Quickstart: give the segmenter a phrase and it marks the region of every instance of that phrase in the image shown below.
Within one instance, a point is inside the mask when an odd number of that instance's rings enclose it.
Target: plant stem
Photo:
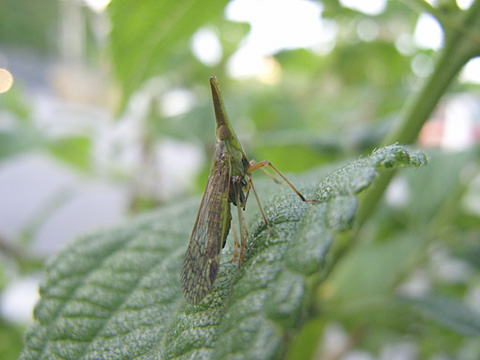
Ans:
[[[395,127],[390,131],[382,142],[384,144],[391,144],[397,142],[404,144],[411,144],[416,140],[422,127],[427,120],[442,96],[465,64],[473,57],[480,55],[480,41],[476,41],[480,36],[480,0],[476,0],[466,12],[462,13],[460,25],[462,29],[469,29],[469,33],[479,34],[474,38],[465,36],[463,31],[449,28],[445,29],[445,45],[437,61],[434,72],[424,84],[420,91],[409,99],[399,116],[399,120]],[[370,190],[362,198],[358,213],[358,223],[360,229],[374,210],[396,171],[389,171],[377,180]]]

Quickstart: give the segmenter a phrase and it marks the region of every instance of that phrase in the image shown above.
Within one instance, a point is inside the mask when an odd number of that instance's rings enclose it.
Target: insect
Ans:
[[[187,302],[194,305],[202,301],[211,288],[216,278],[219,267],[222,249],[225,245],[227,236],[232,225],[234,236],[234,253],[232,261],[236,261],[239,247],[240,251],[238,263],[239,269],[243,261],[248,233],[243,214],[250,189],[252,189],[258,204],[265,223],[271,234],[273,235],[251,179],[252,172],[261,169],[266,172],[265,167],[269,167],[289,185],[302,201],[309,202],[319,201],[306,199],[267,159],[258,163],[253,160],[249,162],[241,145],[230,123],[220,92],[216,77],[211,77],[210,81],[216,122],[216,142],[211,169],[205,192],[203,196],[183,263],[181,274],[181,281],[183,292]],[[238,214],[241,243],[238,242],[230,209],[230,204],[236,205]]]

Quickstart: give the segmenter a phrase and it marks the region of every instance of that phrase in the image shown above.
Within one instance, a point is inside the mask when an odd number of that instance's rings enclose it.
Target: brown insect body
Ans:
[[[246,170],[249,164],[244,155],[240,164],[236,163],[231,155],[233,149],[229,149],[228,139],[222,139],[225,134],[217,137],[212,167],[204,194],[193,230],[182,268],[181,280],[185,297],[190,304],[198,304],[210,290],[218,272],[222,249],[225,245],[232,219],[230,208],[230,202],[244,210],[247,197],[245,193],[247,189]]]
[[[240,248],[238,266],[240,267],[243,261],[248,233],[243,215],[250,189],[253,191],[265,223],[272,234],[273,234],[263,211],[251,179],[251,172],[269,166],[288,184],[303,201],[317,201],[315,200],[306,200],[290,182],[268,161],[262,161],[257,163],[253,160],[249,163],[242,147],[230,123],[225,109],[216,78],[212,77],[210,81],[216,120],[216,142],[211,170],[183,263],[181,275],[181,281],[183,293],[188,303],[197,304],[203,299],[210,290],[217,276],[221,255],[221,250],[225,245],[232,221],[230,203],[236,205],[238,213],[241,243],[239,243],[234,232],[235,244],[233,262],[237,257],[237,249]]]

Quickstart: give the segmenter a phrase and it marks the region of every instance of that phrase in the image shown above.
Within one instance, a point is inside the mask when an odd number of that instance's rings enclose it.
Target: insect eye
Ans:
[[[218,130],[218,138],[221,140],[226,140],[230,139],[231,135],[229,128],[225,125],[221,125]]]

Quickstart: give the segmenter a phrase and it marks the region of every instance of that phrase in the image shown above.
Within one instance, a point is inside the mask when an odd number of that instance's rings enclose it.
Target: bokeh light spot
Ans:
[[[0,68],[0,93],[4,93],[6,92],[12,87],[13,83],[13,77],[11,73],[7,70],[2,68]]]

